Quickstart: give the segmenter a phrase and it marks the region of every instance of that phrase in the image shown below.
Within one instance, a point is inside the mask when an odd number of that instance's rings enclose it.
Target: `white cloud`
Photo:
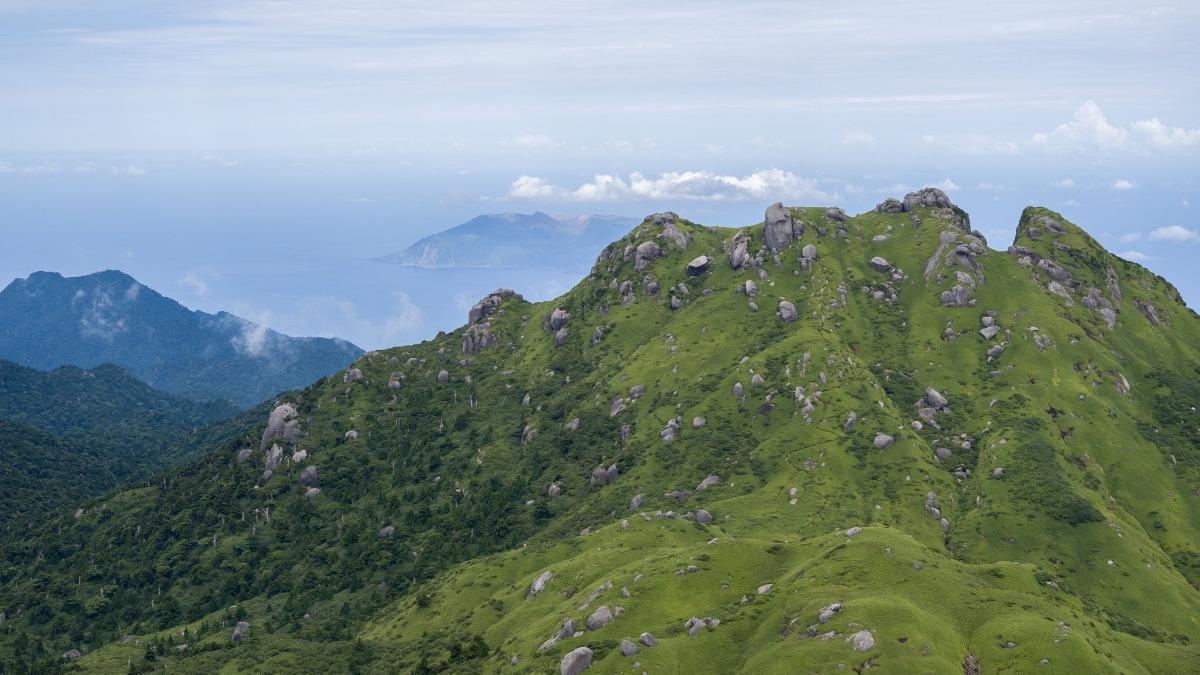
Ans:
[[[544,178],[522,175],[513,182],[510,191],[510,197],[521,199],[540,199],[551,198],[556,195],[557,188]]]
[[[1136,186],[1134,183],[1126,179],[1116,179],[1110,185],[1110,189],[1117,191],[1127,191],[1135,188]]]
[[[1053,185],[1056,187],[1066,189],[1075,188],[1075,182],[1070,177],[1057,181]]]
[[[1071,121],[1058,125],[1053,131],[1033,134],[1032,141],[1035,145],[1051,148],[1075,148],[1086,147],[1104,150],[1111,150],[1126,147],[1129,142],[1129,131],[1110,124],[1099,106],[1093,100],[1088,100],[1075,110]]]
[[[1015,188],[1002,184],[985,181],[981,181],[976,184],[974,189],[982,191],[1003,192],[1015,191]]]
[[[1156,228],[1147,234],[1147,239],[1154,241],[1187,242],[1196,242],[1200,243],[1200,231],[1189,229],[1179,225],[1172,225],[1158,228]]]
[[[1151,257],[1137,250],[1127,250],[1116,254],[1120,257],[1129,260],[1139,262],[1149,260]]]
[[[1134,130],[1145,138],[1145,142],[1154,148],[1161,151],[1172,151],[1186,148],[1192,146],[1200,146],[1200,129],[1187,129],[1179,127],[1170,127],[1162,123],[1156,118],[1135,122],[1133,126]]]
[[[505,147],[526,150],[538,150],[556,147],[560,145],[549,136],[545,134],[535,133],[522,134],[512,138],[500,141],[500,145]]]
[[[208,288],[207,283],[194,273],[190,272],[179,279],[178,283],[190,289],[193,295],[198,296],[206,296],[208,292]]]
[[[1079,202],[1073,198],[1068,198],[1062,202],[1063,206],[1078,206]]]
[[[817,180],[799,176],[791,172],[778,169],[756,171],[745,176],[722,175],[707,170],[663,173],[656,177],[648,177],[639,172],[633,172],[626,178],[609,174],[597,174],[592,180],[573,189],[559,187],[540,177],[522,176],[513,182],[508,196],[519,199],[552,199],[586,202],[626,200],[692,200],[723,201],[747,199],[765,200],[770,199],[828,199],[830,195],[817,188]]]
[[[1142,239],[1144,235],[1140,232],[1131,232],[1123,234],[1119,237],[1120,241],[1126,243],[1131,242],[1138,241]]]
[[[850,130],[845,133],[842,138],[842,144],[850,146],[856,146],[867,147],[874,146],[876,142],[876,138],[872,135],[862,130]]]
[[[960,186],[947,177],[941,181],[932,184],[932,187],[936,187],[947,192],[960,190],[962,186]]]
[[[995,154],[1014,155],[1020,153],[1020,147],[1014,142],[994,138],[986,134],[974,133],[966,134],[940,135],[926,134],[921,139],[926,145],[941,151],[955,154],[974,155],[988,155]]]
[[[1034,134],[1031,140],[1033,145],[1056,150],[1098,150],[1103,152],[1130,151],[1144,154],[1153,151],[1166,152],[1183,150],[1193,147],[1200,147],[1200,129],[1189,129],[1166,125],[1157,118],[1135,121],[1128,127],[1111,123],[1095,101],[1088,100],[1076,109],[1070,121],[1059,125],[1053,131]]]
[[[10,162],[4,161],[0,161],[0,174],[42,174],[57,173],[59,169],[57,165],[51,162],[46,162],[28,165],[15,165]]]

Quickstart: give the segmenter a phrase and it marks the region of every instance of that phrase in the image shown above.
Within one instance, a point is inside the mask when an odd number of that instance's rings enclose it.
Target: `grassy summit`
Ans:
[[[10,663],[87,646],[91,652],[70,664],[86,672],[170,671],[553,672],[591,660],[590,672],[741,672],[828,672],[879,667],[889,672],[1192,672],[1200,658],[1200,451],[1195,407],[1200,399],[1200,322],[1165,281],[1104,251],[1081,230],[1047,209],[1028,209],[1010,252],[990,250],[943,194],[927,190],[852,218],[835,209],[771,207],[764,224],[737,230],[705,227],[660,213],[602,252],[590,276],[555,302],[533,304],[500,292],[474,310],[470,326],[419,345],[366,354],[348,371],[281,400],[274,422],[155,482],[98,500],[77,521],[67,514],[6,559],[0,601],[10,617],[0,648]],[[232,642],[235,622],[245,620],[245,638]]]

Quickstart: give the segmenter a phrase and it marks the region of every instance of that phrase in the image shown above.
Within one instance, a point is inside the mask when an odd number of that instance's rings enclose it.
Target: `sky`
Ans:
[[[1176,285],[1192,308],[1200,306],[1200,276],[1192,262],[1200,252],[1200,39],[1200,4],[1105,1],[921,2],[514,2],[411,3],[364,0],[247,0],[235,2],[0,0],[0,283],[42,269],[77,275],[114,267],[195,309],[232,311],[291,334],[341,336],[370,349],[417,341],[464,322],[466,308],[493,287],[511,285],[536,300],[560,294],[586,271],[565,268],[424,275],[371,260],[484,212],[604,213],[637,216],[668,209],[709,225],[757,223],[768,203],[838,205],[855,212],[924,185],[942,186],[998,250],[1008,246],[1023,206],[1047,205],[1084,227],[1112,251],[1149,267]]]

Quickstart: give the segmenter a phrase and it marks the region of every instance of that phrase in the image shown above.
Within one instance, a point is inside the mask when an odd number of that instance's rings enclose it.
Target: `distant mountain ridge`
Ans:
[[[280,391],[304,385],[346,365],[363,353],[359,347],[340,339],[290,337],[226,312],[211,314],[187,308],[120,271],[108,270],[79,277],[65,277],[55,272],[35,272],[27,278],[14,280],[0,294],[0,358],[46,370],[69,364],[88,369],[107,362],[117,364],[156,389],[199,401],[224,399],[246,408]]]
[[[569,267],[590,264],[593,252],[619,236],[640,221],[634,218],[608,215],[590,215],[568,216],[536,212],[532,214],[508,213],[480,215],[463,224],[421,239],[402,251],[378,258],[379,261],[421,268],[463,268],[522,267],[551,265]]]

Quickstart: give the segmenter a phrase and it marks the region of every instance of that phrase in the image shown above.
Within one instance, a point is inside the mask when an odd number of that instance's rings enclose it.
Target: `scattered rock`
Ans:
[[[268,423],[261,440],[260,450],[266,450],[274,439],[282,438],[287,442],[294,442],[303,437],[297,412],[292,405],[285,403],[275,407],[269,415]]]
[[[710,474],[698,484],[696,488],[697,492],[703,491],[720,484],[720,478],[715,474]]]
[[[648,647],[653,647],[657,645],[657,641],[651,633],[647,632],[643,632],[639,637],[639,641],[644,645]]]
[[[874,256],[869,262],[869,266],[873,269],[879,272],[887,272],[892,269],[892,265],[885,259],[879,256]]]
[[[565,326],[568,322],[571,315],[566,311],[560,308],[555,308],[550,316],[549,321],[550,330],[557,331]]]
[[[379,530],[378,537],[382,539],[391,538],[395,532],[395,528],[391,525],[387,525]]]
[[[653,260],[663,254],[661,247],[656,243],[652,241],[647,241],[638,245],[635,251],[635,270],[640,273],[653,262]]]
[[[849,636],[847,640],[852,646],[855,651],[862,652],[870,651],[875,645],[875,640],[871,631],[864,629]]]
[[[231,637],[231,642],[239,642],[245,638],[250,627],[249,623],[245,621],[239,621],[236,625]]]
[[[901,213],[905,210],[903,204],[898,200],[894,198],[888,198],[875,207],[874,211],[881,214],[892,214]]]
[[[821,609],[818,613],[818,623],[823,624],[827,623],[838,613],[843,609],[842,603],[833,603]]]
[[[707,255],[702,255],[695,258],[687,264],[686,273],[690,276],[698,276],[710,270],[711,260]]]
[[[350,383],[363,381],[364,377],[360,368],[352,368],[346,372],[343,378],[344,383]]]
[[[609,624],[615,618],[611,609],[606,605],[600,607],[587,617],[584,624],[589,631],[595,631],[600,629]]]
[[[494,291],[486,297],[482,299],[469,310],[468,324],[475,324],[488,318],[494,314],[504,300],[511,297],[521,297],[512,290],[502,288]]]
[[[793,303],[785,300],[779,302],[778,313],[780,318],[786,322],[792,322],[798,319],[797,311]]]
[[[784,250],[792,243],[794,237],[793,230],[793,219],[789,210],[782,203],[778,202],[769,206],[766,210],[763,228],[764,240],[768,248],[775,253]]]
[[[317,468],[311,464],[303,470],[298,480],[301,485],[310,486],[314,484],[317,479]]]
[[[632,656],[637,654],[639,650],[636,644],[628,639],[622,639],[619,648],[620,653],[624,656]]]
[[[889,447],[893,444],[895,439],[888,435],[878,432],[874,439],[874,446],[878,449],[884,449]]]
[[[589,669],[592,664],[593,653],[592,650],[586,647],[578,647],[564,656],[560,664],[560,675],[577,675]]]
[[[535,596],[543,590],[548,582],[554,578],[554,575],[552,571],[547,570],[534,579],[530,586],[527,595],[530,598]]]

